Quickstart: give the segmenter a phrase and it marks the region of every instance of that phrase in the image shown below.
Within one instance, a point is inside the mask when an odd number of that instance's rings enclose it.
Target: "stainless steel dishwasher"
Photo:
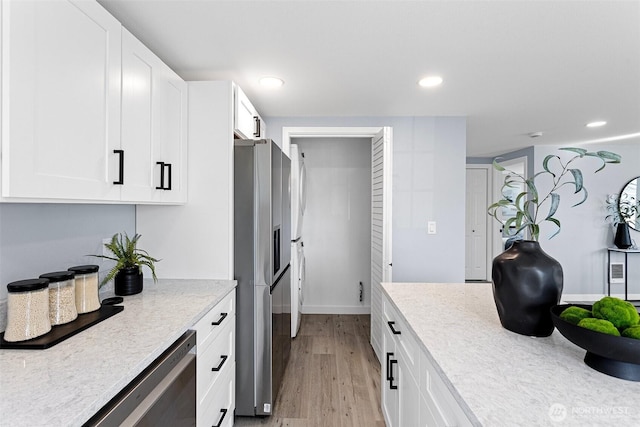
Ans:
[[[196,332],[189,330],[116,396],[85,424],[85,426],[101,426],[105,427],[118,426],[147,426],[152,427],[165,426],[178,427],[195,426],[196,420],[196,358],[194,350],[196,343]]]

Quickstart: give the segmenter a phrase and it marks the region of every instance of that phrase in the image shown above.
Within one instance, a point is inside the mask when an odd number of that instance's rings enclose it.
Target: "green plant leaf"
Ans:
[[[559,148],[559,150],[568,151],[576,153],[581,157],[585,156],[586,155],[588,151],[586,149],[571,147],[565,147],[563,148]]]
[[[498,162],[503,159],[500,157],[498,157],[493,160],[493,166],[496,170],[501,172],[506,170],[503,166],[498,163]]]
[[[549,240],[558,234],[560,233],[561,227],[560,221],[555,218],[548,218],[545,220],[553,223],[557,226],[557,230],[551,235],[550,234]]]
[[[549,168],[549,164],[548,166],[549,161],[555,158],[559,160],[560,159],[559,156],[553,155],[548,155],[544,158],[542,166],[544,170],[549,173],[554,177],[556,176]]]
[[[560,201],[560,195],[556,193],[552,193],[550,194],[551,198],[551,203],[549,212],[546,218],[544,219],[549,220],[550,220],[557,211]]]
[[[574,207],[578,206],[580,205],[586,201],[588,197],[588,193],[586,189],[583,186],[582,191],[584,194],[584,196],[582,200],[571,206]]]
[[[577,193],[582,190],[583,186],[583,177],[582,172],[578,169],[569,169],[569,172],[573,175],[575,187],[575,193]]]
[[[530,194],[529,198],[532,202],[537,203],[538,199],[538,192],[533,178],[525,180],[525,183],[527,187]]]
[[[537,241],[539,240],[539,228],[538,224],[533,223],[529,225],[529,229],[532,240]]]

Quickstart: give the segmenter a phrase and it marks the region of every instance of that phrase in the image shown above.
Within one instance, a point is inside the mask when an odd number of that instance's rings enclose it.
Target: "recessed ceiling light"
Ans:
[[[428,76],[421,79],[418,83],[421,87],[435,87],[440,85],[443,81],[442,77],[433,75],[435,76]]]
[[[263,86],[269,88],[276,88],[281,87],[284,83],[285,82],[281,79],[276,77],[262,77],[259,82]]]
[[[605,121],[596,121],[585,124],[587,125],[585,126],[591,128],[597,127],[600,127],[605,125],[608,123]]]

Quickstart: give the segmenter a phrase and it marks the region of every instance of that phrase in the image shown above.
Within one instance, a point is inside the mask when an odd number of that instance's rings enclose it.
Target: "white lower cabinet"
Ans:
[[[197,389],[197,397],[196,426],[215,426],[220,427],[233,425],[233,415],[235,408],[235,291],[232,291],[194,326],[197,333],[196,361],[197,367],[196,385]]]
[[[381,316],[383,361],[382,359],[381,379],[382,397],[381,401],[383,414],[388,427],[411,427],[415,426],[432,427],[468,426],[472,425],[424,350],[418,346],[418,340],[404,319],[398,313],[385,294],[383,294]]]

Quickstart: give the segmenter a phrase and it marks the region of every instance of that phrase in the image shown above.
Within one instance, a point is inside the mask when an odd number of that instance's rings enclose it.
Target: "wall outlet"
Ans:
[[[436,234],[436,222],[434,221],[428,221],[428,234]]]

